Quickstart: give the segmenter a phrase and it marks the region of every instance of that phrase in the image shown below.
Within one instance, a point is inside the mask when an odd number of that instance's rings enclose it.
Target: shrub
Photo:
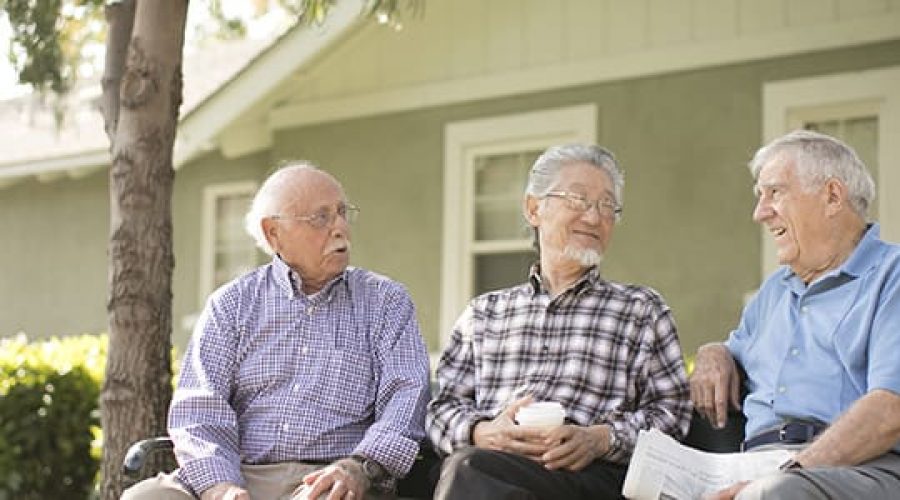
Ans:
[[[106,336],[87,335],[29,343],[23,334],[13,338],[0,340],[0,499],[88,498],[92,492],[100,461],[98,396],[106,358]]]

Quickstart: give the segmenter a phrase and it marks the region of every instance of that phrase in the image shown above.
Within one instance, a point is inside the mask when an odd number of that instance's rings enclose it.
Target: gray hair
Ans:
[[[289,161],[272,173],[263,183],[253,198],[250,208],[244,219],[244,226],[246,231],[255,241],[257,246],[267,254],[273,256],[274,252],[265,236],[262,226],[263,219],[278,214],[286,202],[286,196],[293,186],[291,180],[299,171],[320,170],[311,163],[304,161]]]
[[[801,181],[803,188],[808,191],[820,187],[830,178],[835,178],[847,187],[852,208],[861,218],[866,219],[868,211],[875,197],[875,184],[867,168],[853,149],[845,143],[831,136],[808,130],[796,130],[774,140],[758,150],[749,164],[754,180],[758,179],[759,173],[763,166],[776,159],[792,159],[795,171]]]
[[[562,167],[575,163],[587,163],[596,167],[607,174],[613,185],[613,194],[615,203],[621,208],[623,201],[624,176],[612,152],[600,146],[579,144],[568,144],[550,147],[536,159],[529,175],[525,193],[539,198],[544,196],[555,188]],[[603,259],[601,255],[586,257],[580,256],[576,258],[586,265],[596,265]],[[536,253],[540,256],[539,231],[535,226],[532,230],[533,241],[532,246]],[[616,222],[620,216],[616,214]]]
[[[595,166],[607,174],[613,185],[614,202],[621,207],[623,202],[624,177],[614,156],[609,150],[597,145],[567,144],[549,148],[537,158],[531,170],[525,192],[536,197],[541,197],[553,190],[558,180],[560,170],[568,164],[584,162]]]

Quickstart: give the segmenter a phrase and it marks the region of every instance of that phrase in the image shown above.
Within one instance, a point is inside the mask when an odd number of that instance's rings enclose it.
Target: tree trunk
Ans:
[[[171,396],[171,277],[173,268],[171,202],[174,174],[172,158],[182,87],[181,64],[187,0],[138,0],[134,12],[134,21],[125,67],[118,90],[118,107],[108,93],[116,91],[114,84],[104,90],[104,115],[111,138],[109,276],[109,342],[106,374],[100,398],[104,436],[101,497],[108,500],[118,499],[123,488],[120,470],[123,457],[128,445],[136,440],[165,433],[167,411]],[[112,60],[104,80],[114,82],[116,63]],[[109,44],[116,43],[117,32],[111,19]],[[127,5],[121,11],[111,8],[109,14],[127,16]]]
[[[114,141],[119,111],[119,90],[125,66],[127,52],[133,29],[135,9],[135,0],[125,0],[117,3],[109,4],[105,7],[105,15],[108,25],[104,72],[102,80],[103,93],[101,99],[101,109],[103,113],[105,129],[111,145]]]

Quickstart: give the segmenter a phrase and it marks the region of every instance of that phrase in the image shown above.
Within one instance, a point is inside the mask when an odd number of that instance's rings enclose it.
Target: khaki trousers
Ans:
[[[307,487],[301,482],[304,476],[314,471],[325,467],[325,465],[294,462],[259,465],[241,465],[241,471],[245,481],[245,486],[252,500],[309,500],[306,495]],[[166,474],[160,473],[155,477],[144,480],[125,490],[121,498],[123,500],[193,500],[197,498],[175,478],[175,473]],[[395,495],[378,492],[368,492],[365,500],[387,500],[394,499]],[[326,495],[321,495],[319,499],[324,499]]]

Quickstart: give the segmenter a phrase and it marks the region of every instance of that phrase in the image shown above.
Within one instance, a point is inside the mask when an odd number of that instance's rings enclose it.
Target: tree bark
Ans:
[[[108,500],[118,499],[123,488],[120,468],[126,448],[136,440],[165,433],[167,412],[172,393],[171,376],[171,280],[173,268],[171,202],[174,173],[172,159],[182,88],[181,68],[187,0],[136,0],[133,27],[117,98],[106,94],[116,91],[115,60],[107,64],[104,114],[107,130],[111,135],[109,273],[109,341],[106,374],[100,398],[104,436],[101,497]],[[121,43],[121,34],[111,23],[109,43]],[[107,52],[114,56],[120,45]]]
[[[119,90],[125,66],[127,52],[133,29],[135,10],[135,0],[125,0],[121,2],[105,5],[105,15],[108,25],[104,72],[102,80],[103,93],[101,99],[101,109],[103,114],[105,130],[111,143],[114,139],[119,113]]]

